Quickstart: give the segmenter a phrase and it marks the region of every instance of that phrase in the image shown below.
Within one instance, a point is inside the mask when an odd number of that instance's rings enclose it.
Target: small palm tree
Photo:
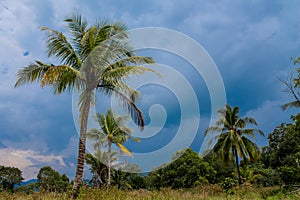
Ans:
[[[90,165],[90,170],[93,175],[91,181],[91,182],[93,185],[93,187],[99,188],[105,184],[107,184],[108,176],[108,153],[98,149],[93,154],[87,153],[85,157],[86,164]],[[111,156],[112,158],[112,162],[116,161],[117,159],[118,158],[114,156],[118,153],[117,152],[113,152]]]
[[[125,81],[132,74],[142,74],[147,71],[154,71],[141,65],[154,63],[153,58],[141,56],[136,56],[134,51],[129,45],[125,25],[119,22],[112,23],[107,20],[101,23],[97,22],[92,26],[88,27],[88,22],[79,15],[75,15],[70,18],[65,20],[68,26],[70,37],[68,38],[61,32],[56,31],[46,27],[40,29],[48,32],[47,47],[49,57],[54,57],[58,60],[59,64],[47,64],[40,61],[36,61],[18,71],[15,87],[28,83],[35,82],[40,82],[41,87],[50,86],[54,88],[54,92],[59,94],[67,90],[77,89],[80,94],[80,100],[79,104],[80,110],[80,134],[76,172],[73,187],[73,198],[77,197],[82,180],[84,165],[86,146],[86,133],[90,107],[94,105],[95,99],[95,91],[97,90],[103,94],[108,95],[116,95],[131,114],[133,119],[142,130],[144,126],[144,117],[142,113],[136,105],[135,101],[139,93],[127,85]]]
[[[236,167],[237,165],[238,178],[239,184],[241,183],[240,176],[238,158],[239,157],[245,161],[245,162],[249,161],[251,162],[257,160],[260,151],[258,147],[255,143],[250,140],[250,138],[256,139],[255,133],[265,136],[261,130],[249,128],[246,128],[247,125],[257,125],[256,121],[252,118],[239,118],[239,108],[237,107],[232,108],[228,105],[226,105],[226,108],[218,111],[220,115],[219,119],[216,123],[216,126],[206,128],[205,134],[216,132],[220,132],[220,134],[210,140],[211,144],[216,138],[217,140],[212,150],[213,153],[219,155],[225,163],[233,162],[235,156]]]
[[[108,177],[107,186],[109,187],[111,183],[111,170],[113,159],[112,144],[116,144],[122,152],[128,155],[132,156],[132,153],[122,144],[131,138],[136,141],[140,141],[136,138],[131,136],[132,130],[126,126],[129,116],[117,116],[113,113],[111,109],[108,109],[105,115],[101,114],[97,114],[97,120],[102,130],[93,129],[87,133],[87,138],[95,141],[94,144],[94,149],[98,149],[101,148],[102,144],[106,142],[108,149],[107,161],[108,169]]]

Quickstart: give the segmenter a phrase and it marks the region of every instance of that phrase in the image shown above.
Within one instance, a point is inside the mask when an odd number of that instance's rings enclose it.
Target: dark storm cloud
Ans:
[[[54,96],[51,89],[39,89],[37,85],[14,89],[15,76],[18,69],[37,59],[54,63],[56,59],[47,59],[45,44],[45,35],[39,30],[39,26],[47,26],[66,33],[64,19],[77,11],[87,17],[92,24],[98,18],[108,18],[112,20],[120,20],[126,23],[129,28],[134,28],[148,26],[159,26],[174,29],[190,36],[206,49],[218,66],[225,84],[228,102],[234,106],[240,106],[242,116],[249,115],[256,118],[264,132],[271,132],[276,123],[288,120],[289,113],[280,111],[279,106],[289,100],[280,92],[282,87],[275,77],[292,70],[290,57],[299,56],[300,34],[300,21],[298,1],[269,1],[265,0],[247,1],[188,1],[184,0],[146,1],[104,0],[82,1],[76,0],[71,3],[67,0],[55,1],[41,1],[29,0],[25,2],[15,1],[0,1],[0,41],[2,45],[0,49],[0,128],[1,146],[35,150],[48,154],[62,154],[70,167],[73,162],[77,146],[75,139],[77,135],[73,121],[70,95]],[[168,55],[154,56],[158,62],[173,67],[187,78],[196,92],[201,112],[202,122],[192,146],[196,149],[200,148],[204,130],[208,126],[210,117],[210,97],[205,83],[201,78],[184,59]],[[149,121],[148,111],[152,103],[160,103],[166,106],[168,113],[167,122],[163,131],[168,137],[159,138],[163,143],[156,142],[155,148],[167,143],[172,137],[172,133],[177,130],[180,112],[176,99],[173,94],[159,95],[155,92],[159,89],[152,87],[141,89],[144,94],[139,103]],[[74,170],[69,167],[63,172],[72,174]],[[192,119],[200,116],[188,116]]]

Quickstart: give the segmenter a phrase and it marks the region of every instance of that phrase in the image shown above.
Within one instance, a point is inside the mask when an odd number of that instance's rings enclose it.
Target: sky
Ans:
[[[222,102],[223,97],[229,105],[240,107],[240,117],[254,117],[259,124],[258,128],[268,134],[282,122],[289,122],[290,114],[297,114],[296,110],[281,111],[280,106],[293,99],[282,91],[284,87],[277,78],[283,78],[294,69],[290,58],[300,56],[300,24],[299,1],[295,0],[286,1],[278,0],[271,1],[263,0],[240,1],[236,0],[205,1],[197,0],[160,1],[93,0],[86,1],[72,0],[50,1],[26,0],[22,1],[12,0],[0,0],[0,165],[20,167],[26,180],[34,178],[41,167],[48,165],[72,178],[74,177],[76,164],[78,133],[76,126],[76,96],[72,92],[54,96],[52,88],[40,88],[38,83],[14,88],[17,71],[35,60],[40,60],[47,63],[58,62],[53,58],[47,58],[45,40],[47,35],[38,29],[43,25],[68,34],[63,20],[75,13],[80,13],[92,24],[98,19],[107,19],[124,22],[130,30],[145,30],[145,27],[152,27],[144,37],[152,38],[157,48],[137,50],[137,54],[152,56],[158,65],[151,66],[162,74],[161,78],[153,77],[150,73],[140,78],[133,78],[130,83],[137,86],[142,95],[138,102],[146,117],[145,132],[139,132],[134,124],[130,124],[135,131],[134,135],[141,138],[141,143],[127,142],[127,147],[137,155],[137,163],[145,166],[146,171],[170,159],[175,150],[179,150],[183,147],[192,147],[196,152],[202,153],[203,132],[216,117],[216,110],[212,108],[215,101]],[[212,74],[199,73],[197,66],[193,64],[192,57],[198,56],[200,61],[212,66],[209,70],[215,69]],[[111,100],[98,93],[95,112],[105,112],[106,106]],[[258,137],[257,142],[260,146],[267,145],[267,138]],[[189,42],[197,44],[202,51],[190,49]],[[152,34],[151,30],[161,30],[159,35]],[[176,41],[172,40],[179,34],[182,38]],[[224,88],[225,95],[216,88]],[[169,49],[160,48],[166,44]],[[172,149],[165,148],[170,144]],[[170,39],[172,45],[166,43]],[[92,121],[88,127],[93,126]]]

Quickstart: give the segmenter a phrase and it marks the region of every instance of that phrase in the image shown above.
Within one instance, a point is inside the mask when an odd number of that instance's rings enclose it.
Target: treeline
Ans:
[[[237,170],[235,161],[226,163],[219,155],[210,153],[203,157],[189,148],[175,153],[170,163],[165,164],[154,171],[147,174],[131,173],[113,169],[111,173],[111,185],[120,189],[147,189],[152,190],[166,187],[170,187],[174,189],[195,187],[195,186],[207,184],[217,184],[229,193],[233,192],[232,188],[238,184]],[[300,114],[293,118],[293,123],[286,124],[284,123],[275,128],[273,132],[268,135],[269,146],[263,147],[259,159],[254,162],[248,162],[240,161],[240,168],[241,184],[246,185],[251,185],[255,187],[263,187],[280,185],[291,186],[300,185]],[[28,193],[36,191],[59,192],[65,192],[72,188],[68,177],[64,174],[60,174],[49,166],[41,168],[37,176],[37,183],[35,183],[15,188],[23,180],[21,171],[17,168],[0,166],[0,185],[1,190],[7,190],[13,192],[14,190],[27,192]],[[92,179],[84,183],[87,187],[100,188],[107,187],[107,165],[97,165],[98,159],[93,162],[88,162],[93,175]],[[137,165],[126,164],[127,169],[132,168],[138,169]],[[89,153],[86,160],[93,159]]]
[[[174,189],[185,188],[189,188],[205,184],[217,184],[227,192],[232,192],[232,188],[238,185],[238,177],[237,164],[234,159],[224,160],[224,157],[217,152],[210,151],[203,157],[189,148],[184,150],[176,152],[171,159],[170,163],[166,163],[154,171],[145,175],[136,173],[130,173],[113,169],[111,179],[111,185],[116,186],[121,189],[159,189],[165,187],[170,187]],[[252,160],[242,159],[238,161],[241,185],[251,185],[255,187],[283,186],[290,187],[300,184],[300,113],[296,116],[292,116],[293,122],[288,124],[284,123],[275,128],[273,132],[268,134],[268,141],[269,145],[264,147],[260,150],[257,158]],[[91,187],[106,187],[107,179],[107,169],[106,165],[99,165],[100,161],[96,159],[89,153],[87,159],[95,159],[93,162],[86,162],[91,166],[90,168],[93,175],[91,182]],[[127,168],[131,167],[138,170],[138,167],[127,164]],[[98,173],[102,171],[104,174]]]

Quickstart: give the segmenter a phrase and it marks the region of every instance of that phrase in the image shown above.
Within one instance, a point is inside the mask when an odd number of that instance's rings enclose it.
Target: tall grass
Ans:
[[[279,200],[283,199],[292,200],[296,200],[300,199],[300,192],[296,192],[290,193],[284,192],[278,187],[263,188],[241,187],[234,189],[234,194],[230,195],[223,192],[219,186],[215,185],[208,186],[200,186],[195,188],[189,189],[184,189],[174,190],[167,188],[159,190],[150,191],[146,190],[137,190],[129,191],[119,190],[115,188],[111,188],[110,190],[102,189],[94,189],[86,188],[82,189],[78,198],[80,200],[91,200],[95,199],[114,200],[205,200],[226,200],[230,199],[235,200],[250,200],[248,199],[255,200],[263,199],[272,200]],[[2,192],[0,194],[0,200],[8,200],[12,199],[17,200],[68,200],[70,196],[66,193],[61,194],[53,193],[43,193],[39,192],[30,194],[26,194],[22,192],[18,192],[13,194]]]

